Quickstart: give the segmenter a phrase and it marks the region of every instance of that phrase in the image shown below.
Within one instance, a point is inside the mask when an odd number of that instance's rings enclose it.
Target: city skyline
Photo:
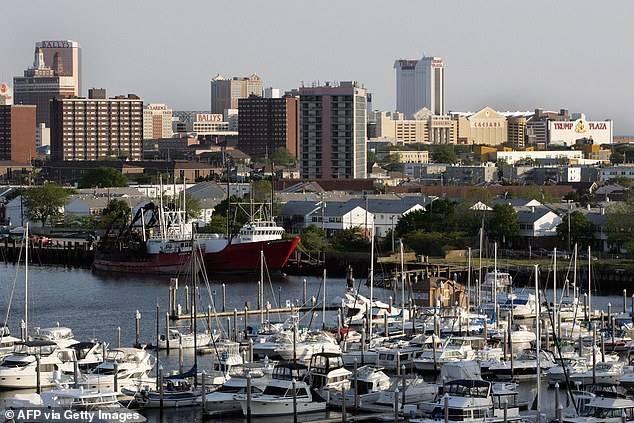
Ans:
[[[396,94],[394,60],[441,56],[445,66],[445,111],[477,111],[488,105],[497,110],[567,109],[585,113],[590,120],[614,119],[614,135],[634,135],[634,118],[629,112],[629,100],[634,92],[629,76],[634,59],[619,49],[619,44],[634,37],[626,19],[633,15],[634,4],[624,1],[599,6],[588,1],[509,3],[500,1],[476,2],[400,3],[396,5],[373,1],[325,2],[312,6],[291,1],[247,2],[237,10],[195,0],[184,4],[162,1],[133,4],[116,1],[106,4],[90,4],[68,0],[54,3],[66,13],[50,14],[50,2],[8,2],[3,9],[10,22],[1,29],[5,42],[2,46],[1,80],[8,83],[31,65],[34,43],[45,40],[76,40],[83,48],[83,96],[89,87],[104,88],[114,94],[136,93],[147,103],[164,103],[174,110],[209,110],[209,83],[217,73],[229,77],[259,74],[265,85],[288,90],[315,82],[356,80],[373,94],[373,109],[394,110]]]

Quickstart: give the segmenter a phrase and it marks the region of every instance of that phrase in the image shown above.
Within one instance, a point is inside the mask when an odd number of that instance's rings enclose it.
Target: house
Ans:
[[[283,207],[279,217],[285,230],[292,233],[298,233],[306,229],[311,225],[315,225],[325,230],[328,237],[332,237],[337,233],[344,230],[359,227],[369,236],[375,218],[373,214],[368,212],[362,207],[351,201],[343,202],[309,201],[289,201]]]
[[[529,206],[531,207],[522,207],[516,210],[520,237],[529,248],[541,247],[542,248],[550,248],[555,246],[557,241],[557,233],[556,228],[562,222],[562,218],[550,209],[543,207]]]
[[[400,198],[369,198],[365,200],[361,198],[349,200],[352,203],[364,208],[374,215],[374,227],[376,236],[385,237],[392,231],[398,223],[401,217],[411,212],[419,210],[425,211],[424,205],[426,200],[420,196],[404,196]]]

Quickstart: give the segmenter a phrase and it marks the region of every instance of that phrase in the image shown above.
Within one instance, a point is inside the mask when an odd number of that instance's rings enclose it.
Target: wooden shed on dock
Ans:
[[[434,307],[438,305],[441,307],[451,307],[456,305],[465,306],[467,302],[466,291],[463,285],[448,278],[432,276],[418,281],[412,285],[412,291],[411,295],[415,304],[420,307]]]

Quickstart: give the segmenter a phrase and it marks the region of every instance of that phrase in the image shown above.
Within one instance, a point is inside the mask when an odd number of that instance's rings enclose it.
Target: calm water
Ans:
[[[169,278],[154,276],[94,274],[87,270],[61,267],[47,267],[29,266],[29,324],[31,329],[35,327],[67,326],[73,329],[77,340],[101,339],[117,346],[117,327],[121,328],[121,346],[131,346],[135,340],[135,313],[137,309],[142,315],[140,329],[142,342],[151,342],[156,332],[156,305],[160,306],[160,326],[163,331],[167,311]],[[214,290],[218,309],[222,308],[222,282],[226,284],[226,310],[244,310],[245,301],[253,308],[257,306],[257,282],[260,275],[248,275],[239,277],[223,277],[209,281],[209,289],[203,281],[200,288],[200,310],[206,310]],[[3,322],[9,309],[7,323],[14,336],[19,336],[19,321],[24,318],[25,277],[23,268],[10,265],[0,265],[0,318]],[[321,300],[323,294],[321,278],[278,275],[265,284],[265,301],[275,305],[280,298],[284,304],[288,300],[301,302],[303,295],[303,280],[306,280],[307,298],[314,296]],[[183,422],[202,421],[199,411],[190,409],[166,412],[162,417],[149,411],[148,418],[150,422]],[[328,303],[346,291],[345,279],[328,279],[326,295]],[[595,297],[593,301],[593,307],[607,309],[607,304],[611,301],[614,310],[621,311],[622,297]],[[167,356],[161,353],[160,360],[167,372],[178,368],[178,352]],[[321,327],[322,321],[321,309],[302,318],[302,324],[308,326],[312,319],[312,327]],[[536,393],[534,384],[524,384],[521,390],[520,400],[531,401]],[[178,301],[185,307],[184,286],[192,283],[180,277],[181,290]],[[544,389],[542,404],[553,404],[553,391]],[[375,295],[387,303],[390,292],[376,288]],[[208,368],[209,357],[199,356],[199,368]],[[191,366],[193,359],[192,353],[185,353],[185,367]],[[241,417],[206,421],[242,421]],[[363,295],[368,295],[368,288],[361,284],[360,291]],[[270,320],[283,320],[285,316],[272,316]],[[243,327],[244,321],[239,317],[239,326]],[[254,323],[260,318],[253,316]]]

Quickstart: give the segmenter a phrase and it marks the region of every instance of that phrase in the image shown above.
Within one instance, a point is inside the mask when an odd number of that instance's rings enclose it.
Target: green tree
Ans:
[[[271,182],[266,180],[259,180],[252,183],[252,187],[253,201],[256,202],[262,202],[266,203],[270,202],[272,189]]]
[[[226,234],[227,228],[227,220],[226,216],[221,215],[214,213],[209,223],[207,223],[203,228],[199,228],[199,232],[205,233],[209,233]]]
[[[295,157],[287,148],[281,147],[275,149],[269,153],[268,157],[261,157],[257,158],[257,161],[265,164],[270,166],[272,164],[279,166],[287,167],[294,166],[297,161]]]
[[[453,164],[458,162],[458,158],[452,145],[438,145],[432,153],[433,161],[437,163],[444,163]]]
[[[118,227],[122,227],[126,225],[130,216],[131,211],[129,205],[123,200],[113,198],[103,210],[101,215],[100,224],[100,228]]]
[[[500,241],[504,241],[516,236],[519,234],[519,226],[517,220],[517,214],[511,205],[499,203],[494,206],[489,223],[489,237],[493,240]]]
[[[331,250],[329,243],[326,241],[324,231],[320,228],[313,224],[311,224],[301,236],[300,246],[301,250],[311,253],[323,252]]]
[[[391,154],[385,155],[382,159],[377,162],[381,167],[389,171],[402,171],[404,166],[400,161],[400,155],[392,152]]]
[[[634,200],[630,200],[626,202],[612,203],[606,213],[607,217],[607,221],[604,229],[608,236],[608,242],[618,251],[625,248],[629,255],[634,256]]]
[[[561,223],[558,225],[556,229],[559,239],[569,245],[577,244],[581,247],[590,245],[592,241],[594,231],[592,222],[581,212],[577,210],[565,216]],[[570,228],[570,232],[568,232],[568,228]],[[568,240],[568,236],[570,236],[570,240]]]
[[[30,220],[41,222],[44,227],[47,222],[62,216],[62,209],[71,194],[75,192],[73,189],[63,187],[54,183],[49,183],[44,185],[36,187],[24,189],[22,192],[22,196],[24,203],[24,207],[27,211]]]
[[[336,234],[332,247],[337,251],[360,252],[369,252],[371,247],[371,242],[365,235],[360,227],[354,227],[352,228],[346,229]]]
[[[632,180],[630,178],[623,176],[616,176],[618,177],[608,179],[610,180],[607,181],[612,184],[617,184],[622,186],[626,188],[631,188],[632,184]]]
[[[396,233],[399,237],[403,237],[408,233],[418,230],[422,230],[426,232],[450,232],[456,229],[455,207],[457,203],[447,199],[437,199],[426,205],[426,210],[419,210],[408,213],[401,218],[395,228]]]
[[[458,248],[462,248],[465,244],[465,240],[462,233],[456,232],[447,232],[443,233],[435,232],[426,232],[419,230],[408,234],[403,239],[404,244],[409,248],[413,250],[416,254],[440,257],[444,255],[447,250]]]
[[[78,184],[78,188],[105,187],[128,187],[128,180],[121,172],[111,167],[102,166],[94,169],[85,174],[80,180]]]

